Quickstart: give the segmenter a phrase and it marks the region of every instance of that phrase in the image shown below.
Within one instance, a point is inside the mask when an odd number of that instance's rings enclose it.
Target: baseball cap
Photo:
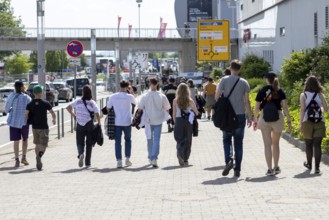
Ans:
[[[23,82],[21,81],[16,81],[14,85],[14,87],[15,87],[19,88],[24,86]]]
[[[43,89],[43,86],[39,84],[38,84],[34,86],[33,89],[33,93],[37,94],[42,93]]]

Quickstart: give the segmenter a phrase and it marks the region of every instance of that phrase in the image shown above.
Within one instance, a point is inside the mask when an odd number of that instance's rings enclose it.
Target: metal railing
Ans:
[[[188,38],[197,39],[197,28],[187,28],[189,29],[181,28],[167,29],[161,32],[158,28],[140,28],[142,29],[134,28],[130,29],[126,28],[119,28],[119,32],[117,28],[96,28],[96,37],[99,38],[156,38],[177,39],[181,39]],[[91,32],[91,28],[45,28],[45,38],[90,38]],[[37,38],[37,28],[16,28],[0,27],[0,38]],[[230,29],[230,37],[234,39],[238,38],[238,31],[235,29]]]

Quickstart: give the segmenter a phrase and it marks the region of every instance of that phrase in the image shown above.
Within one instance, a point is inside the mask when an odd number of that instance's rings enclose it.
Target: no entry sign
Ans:
[[[67,52],[71,57],[76,58],[80,56],[83,52],[83,46],[81,42],[77,40],[73,40],[69,42],[67,46]]]

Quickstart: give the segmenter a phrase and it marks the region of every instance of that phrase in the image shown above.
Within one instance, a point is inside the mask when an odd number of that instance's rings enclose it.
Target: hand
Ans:
[[[254,131],[256,131],[258,127],[258,121],[256,119],[253,123],[253,127]]]
[[[300,132],[303,132],[303,125],[301,124],[299,128]]]
[[[247,124],[248,128],[250,128],[252,124],[252,120],[248,118],[247,120]]]
[[[292,126],[291,121],[288,121],[288,132],[291,133],[293,129]]]
[[[52,121],[53,125],[56,125],[56,119],[53,119]]]

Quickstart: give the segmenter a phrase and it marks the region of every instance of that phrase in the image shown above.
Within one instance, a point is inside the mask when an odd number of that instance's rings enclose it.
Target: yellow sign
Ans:
[[[198,23],[198,61],[226,61],[230,60],[230,37],[229,20],[199,20]]]

